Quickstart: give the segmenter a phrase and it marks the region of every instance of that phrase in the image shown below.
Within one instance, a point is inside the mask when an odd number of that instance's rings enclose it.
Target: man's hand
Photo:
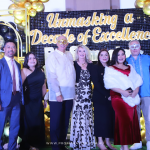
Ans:
[[[60,95],[56,97],[56,99],[58,102],[62,102],[63,100],[63,99],[62,95]]]

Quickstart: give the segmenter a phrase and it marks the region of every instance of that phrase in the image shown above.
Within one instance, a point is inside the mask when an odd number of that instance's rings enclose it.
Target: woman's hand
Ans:
[[[132,99],[133,98],[137,95],[139,91],[139,87],[138,87],[134,90],[133,91],[131,94]]]
[[[132,92],[131,94],[129,90],[122,90],[121,94],[125,97],[131,96],[132,94]]]

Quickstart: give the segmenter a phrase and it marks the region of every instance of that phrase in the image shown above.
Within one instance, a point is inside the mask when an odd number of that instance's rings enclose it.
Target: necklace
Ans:
[[[86,63],[87,62],[82,63],[82,65],[79,61],[78,63],[83,67]]]

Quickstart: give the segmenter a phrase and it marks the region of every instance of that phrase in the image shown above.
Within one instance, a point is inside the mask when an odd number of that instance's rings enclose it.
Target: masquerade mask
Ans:
[[[66,45],[67,45],[68,41],[67,43],[67,40],[63,39],[59,40],[58,39],[57,43],[63,45],[61,44]]]
[[[128,47],[132,50],[141,48],[140,47],[140,44],[133,44],[135,45],[131,45]]]

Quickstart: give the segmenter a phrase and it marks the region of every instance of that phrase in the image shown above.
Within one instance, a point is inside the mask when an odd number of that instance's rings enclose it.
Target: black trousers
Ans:
[[[50,132],[51,142],[52,150],[63,150],[65,144],[67,133],[69,122],[70,115],[72,108],[73,104],[73,100],[65,100],[62,102],[54,102],[50,101],[49,103],[50,107]]]

